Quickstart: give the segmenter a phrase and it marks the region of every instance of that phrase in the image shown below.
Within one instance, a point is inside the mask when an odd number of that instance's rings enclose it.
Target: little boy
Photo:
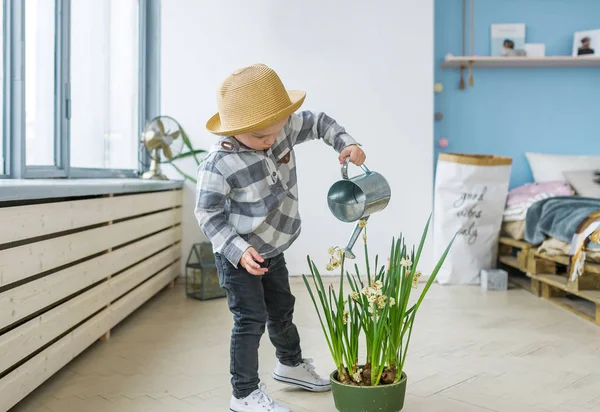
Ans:
[[[233,392],[229,407],[231,412],[286,412],[291,410],[278,404],[266,395],[264,384],[259,385],[258,366],[258,347],[266,326],[278,360],[273,375],[273,379],[312,391],[330,391],[329,379],[318,375],[309,359],[302,359],[299,334],[293,320],[295,298],[291,293],[285,259],[283,253],[300,234],[300,223],[294,145],[319,137],[338,152],[340,164],[347,157],[358,166],[365,161],[365,154],[350,135],[331,118],[322,113],[317,114],[310,112],[295,113],[304,102],[305,92],[287,91],[276,73],[266,65],[258,64],[235,71],[223,82],[217,93],[218,111],[206,124],[207,130],[221,137],[211,149],[198,171],[196,216],[202,230],[213,245],[220,284],[226,290],[228,304],[234,319],[230,348],[230,369]]]

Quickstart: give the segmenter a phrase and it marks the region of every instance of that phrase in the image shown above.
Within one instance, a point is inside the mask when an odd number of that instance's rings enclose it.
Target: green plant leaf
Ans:
[[[329,348],[332,356],[335,361],[336,357],[334,352],[332,344],[322,319],[321,314],[318,307],[312,290],[307,280],[305,275],[302,275],[305,284],[308,290],[319,319],[321,326]]]
[[[198,166],[201,163],[194,152],[196,150],[194,149],[188,136],[184,129],[182,127],[182,137],[184,144],[188,147],[189,151],[193,153],[194,158]]]
[[[375,254],[375,265],[371,271],[368,246],[364,241],[364,248],[366,272],[362,274],[355,263],[355,274],[344,270],[345,259],[342,260],[339,291],[332,287],[326,288],[314,262],[308,258],[316,293],[312,294],[312,288],[304,276],[304,282],[318,311],[320,322],[339,373],[351,375],[355,372],[358,363],[359,341],[361,333],[365,340],[366,358],[361,364],[371,364],[371,385],[379,385],[384,369],[391,367],[397,368],[396,382],[401,378],[412,334],[412,330],[418,309],[447,256],[456,236],[452,240],[438,261],[415,304],[410,304],[413,282],[432,218],[430,214],[423,232],[418,247],[407,245],[402,233],[397,239],[393,238],[390,250],[389,263],[379,268],[379,256]],[[381,301],[371,304],[364,288],[371,287],[372,281],[380,282],[381,288],[377,293],[387,297],[383,305]],[[353,293],[346,298],[344,289],[345,276]],[[405,257],[413,262],[407,267],[401,264]],[[352,300],[352,295],[355,291],[358,295],[356,301]],[[315,295],[318,295],[321,306],[320,310]],[[372,313],[368,312],[372,304],[375,309]],[[392,307],[390,298],[394,298],[395,303]],[[347,307],[348,316],[343,316]]]
[[[432,214],[430,214],[422,234],[419,246],[413,262],[413,268],[417,269],[423,247],[427,236],[427,235],[432,216]]]
[[[458,234],[455,234],[442,255],[431,274],[415,306],[414,312],[416,313],[427,292],[431,286],[435,279],[448,254],[455,239]]]
[[[186,158],[191,156],[195,156],[197,154],[205,153],[208,151],[201,149],[197,149],[199,150],[190,151],[183,153],[173,157],[171,160],[172,161],[181,159]]]
[[[184,178],[189,180],[193,182],[195,185],[197,182],[197,180],[187,174],[176,165],[174,163],[170,162],[169,162]]]

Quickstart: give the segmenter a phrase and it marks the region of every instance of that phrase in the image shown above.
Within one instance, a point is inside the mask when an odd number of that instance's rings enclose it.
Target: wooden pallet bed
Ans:
[[[529,243],[519,240],[513,239],[509,237],[500,237],[499,241],[498,258],[499,264],[504,265],[508,269],[509,277],[509,283],[516,286],[523,288],[539,296],[538,290],[533,288],[533,283],[530,278],[526,276],[529,254],[532,247]]]
[[[535,295],[561,307],[585,319],[600,325],[600,264],[587,262],[584,267],[584,273],[571,281],[568,276],[569,256],[553,256],[538,252],[536,247],[526,242],[505,237],[500,237],[498,259],[499,263],[513,269],[509,274],[509,278],[512,283],[522,287]]]
[[[585,319],[600,325],[600,290],[572,290],[565,276],[550,274],[541,274],[537,275],[529,274],[533,282],[537,284],[540,291],[541,297]]]

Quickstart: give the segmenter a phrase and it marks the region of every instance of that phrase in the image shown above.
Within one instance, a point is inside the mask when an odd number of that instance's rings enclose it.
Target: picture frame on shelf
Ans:
[[[541,43],[526,43],[524,47],[525,53],[527,57],[545,57],[545,44]]]
[[[491,24],[491,42],[490,55],[493,57],[506,57],[525,56],[525,46],[526,28],[524,23],[511,23],[509,24]]]
[[[600,56],[600,29],[594,29],[596,30],[580,31],[574,33],[573,44],[572,57],[596,57]]]

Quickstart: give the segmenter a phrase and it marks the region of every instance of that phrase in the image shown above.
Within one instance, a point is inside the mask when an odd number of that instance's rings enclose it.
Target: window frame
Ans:
[[[3,146],[3,171],[0,175],[0,179],[10,178],[11,167],[11,148],[12,146],[9,132],[10,102],[10,95],[9,91],[11,83],[10,74],[10,67],[11,63],[10,54],[10,34],[12,30],[11,17],[7,14],[11,11],[10,0],[4,0],[1,5],[3,12],[2,16],[3,20],[2,56],[2,61],[1,70],[3,70],[3,92],[1,98],[3,110],[0,114],[3,118],[3,126],[0,132],[0,142]]]
[[[25,38],[25,0],[4,0],[2,5],[4,12],[4,45],[3,54],[4,86],[3,107],[4,125],[2,130],[5,158],[4,175],[0,174],[0,178],[25,179],[66,178],[78,179],[85,178],[139,178],[147,161],[147,155],[143,152],[134,169],[109,169],[70,167],[70,58],[70,8],[72,0],[55,0],[55,74],[54,84],[55,94],[54,109],[55,166],[35,166],[26,164],[25,105],[25,42],[21,40]],[[139,0],[139,51],[140,65],[139,69],[138,132],[136,136],[130,136],[138,141],[138,154],[140,150],[140,135],[145,125],[150,119],[159,114],[160,106],[160,0]]]

